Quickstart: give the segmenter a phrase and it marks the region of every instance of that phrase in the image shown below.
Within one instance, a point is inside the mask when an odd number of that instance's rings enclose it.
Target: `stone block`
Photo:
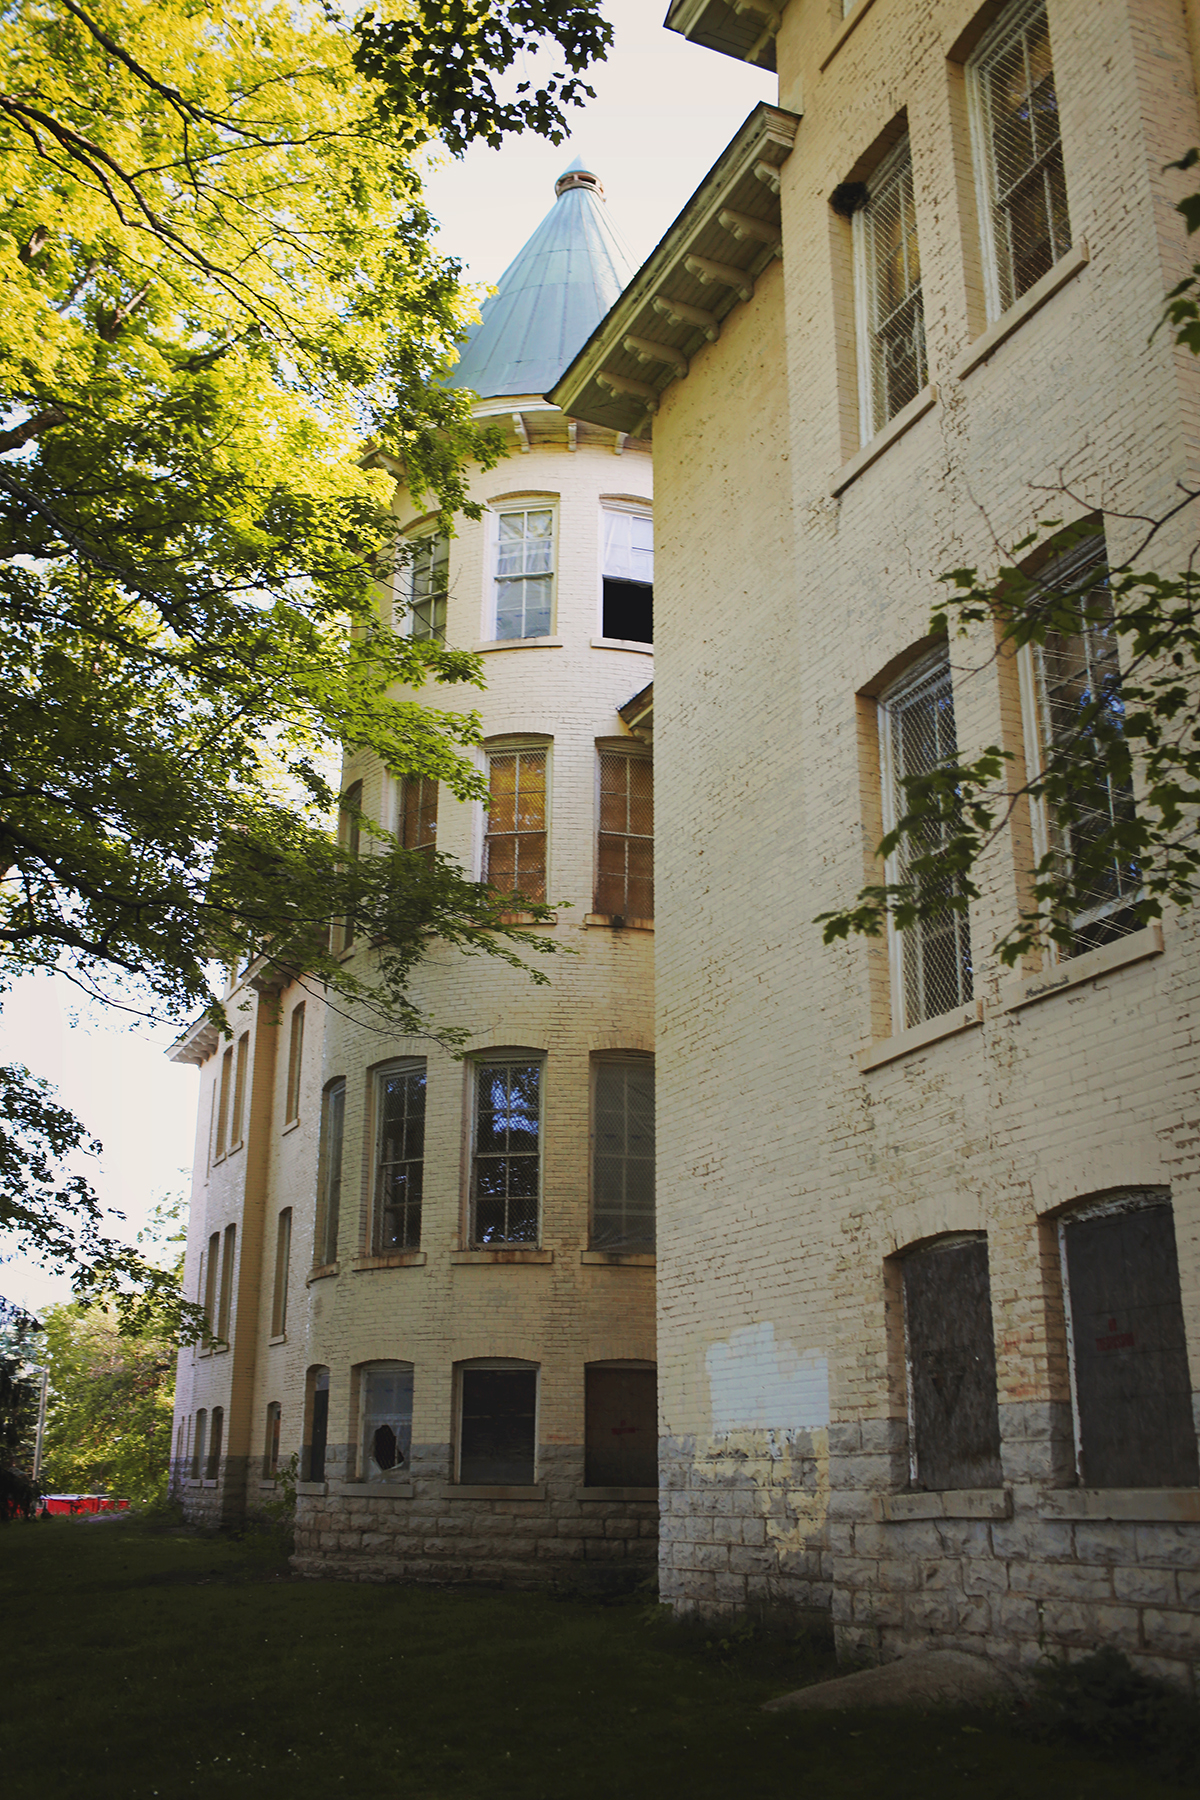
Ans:
[[[726,1572],[729,1567],[729,1549],[726,1545],[694,1543],[691,1547],[690,1558],[690,1566],[695,1569],[717,1572]]]
[[[997,1595],[992,1604],[993,1619],[998,1630],[1008,1637],[1036,1641],[1041,1628],[1037,1604],[1027,1596],[1011,1594]]]
[[[831,1460],[851,1456],[860,1451],[862,1444],[862,1425],[857,1422],[831,1424],[828,1428],[828,1447]]]
[[[864,1494],[889,1491],[893,1483],[893,1471],[888,1456],[859,1454],[830,1457],[830,1488],[843,1491],[850,1490]]]
[[[992,1553],[989,1523],[983,1520],[947,1520],[933,1521],[937,1536],[944,1550],[951,1555],[966,1557],[990,1557]]]
[[[1098,1607],[1071,1601],[1048,1600],[1043,1604],[1041,1616],[1042,1627],[1048,1640],[1056,1644],[1094,1647],[1099,1640]]]
[[[1135,1527],[1137,1560],[1139,1564],[1182,1567],[1192,1569],[1200,1567],[1200,1524],[1185,1525],[1167,1524],[1139,1524]]]
[[[880,1591],[891,1593],[915,1590],[918,1584],[918,1565],[913,1559],[891,1557],[878,1560],[876,1582]]]
[[[853,1603],[854,1597],[852,1593],[835,1585],[832,1591],[831,1600],[831,1612],[833,1620],[838,1623],[851,1621],[853,1614]]]
[[[1009,1565],[1009,1582],[1012,1593],[1025,1593],[1035,1598],[1101,1602],[1112,1598],[1111,1577],[1107,1570],[1091,1565],[1026,1563],[1014,1562]]]
[[[962,1573],[961,1564],[957,1559],[947,1558],[922,1559],[917,1562],[915,1587],[922,1591],[962,1591]]]
[[[887,1594],[876,1590],[855,1592],[852,1597],[852,1617],[854,1624],[901,1625],[904,1619],[904,1597],[900,1594]]]
[[[762,1518],[746,1516],[741,1519],[741,1542],[747,1546],[762,1546],[766,1541],[766,1523]]]
[[[958,1613],[958,1631],[969,1637],[989,1636],[992,1630],[992,1612],[990,1600],[983,1596],[964,1595],[959,1596],[957,1603]]]
[[[962,1586],[965,1594],[981,1596],[1006,1592],[1009,1586],[1007,1565],[992,1555],[965,1558],[962,1567]]]
[[[775,1569],[777,1559],[769,1550],[754,1547],[732,1546],[728,1552],[728,1567],[731,1572],[741,1575],[767,1575]]]
[[[1200,1658],[1200,1613],[1146,1607],[1142,1615],[1145,1648],[1150,1654],[1193,1661]]]
[[[714,1586],[714,1599],[723,1604],[736,1607],[743,1606],[747,1598],[745,1580],[739,1573],[717,1574]]]
[[[992,1543],[995,1554],[1007,1560],[1034,1559],[1041,1561],[1070,1560],[1074,1554],[1072,1527],[1065,1521],[1043,1520],[1027,1515],[1019,1516],[1009,1520],[994,1521],[991,1526]]]
[[[953,1630],[958,1623],[958,1607],[955,1598],[950,1592],[919,1592],[907,1594],[904,1598],[904,1623],[906,1628],[926,1632],[941,1632]]]
[[[1074,1526],[1076,1555],[1079,1561],[1090,1563],[1123,1564],[1133,1563],[1135,1556],[1134,1526],[1128,1524],[1082,1521]]]
[[[1113,1571],[1114,1593],[1117,1599],[1137,1604],[1160,1606],[1170,1606],[1179,1601],[1186,1605],[1191,1601],[1200,1601],[1200,1575],[1191,1576],[1187,1572],[1141,1567],[1129,1567],[1117,1566]],[[1190,1581],[1194,1591],[1189,1594],[1187,1585]]]

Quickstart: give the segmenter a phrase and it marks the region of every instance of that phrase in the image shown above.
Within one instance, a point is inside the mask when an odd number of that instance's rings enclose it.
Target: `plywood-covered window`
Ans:
[[[595,911],[624,919],[650,920],[654,917],[653,840],[653,765],[649,757],[605,749],[599,755],[599,822]]]
[[[271,1336],[280,1337],[287,1331],[288,1295],[292,1225],[292,1208],[285,1208],[279,1213],[277,1225],[271,1331]]]
[[[866,184],[866,202],[853,215],[858,323],[861,434],[864,444],[923,390],[928,380],[921,271],[914,200],[912,157],[908,136],[904,136]]]
[[[1182,1307],[1172,1206],[1165,1190],[1126,1190],[1060,1220],[1060,1247],[1069,1318],[1079,1480],[1086,1487],[1140,1488],[1194,1486],[1200,1482],[1189,1363]]]
[[[481,1059],[474,1066],[474,1119],[470,1203],[470,1240],[475,1246],[537,1244],[539,1233],[540,1195],[542,1062],[522,1056]]]
[[[529,1485],[535,1481],[538,1369],[533,1365],[493,1363],[463,1366],[459,1371],[459,1481],[464,1484]]]
[[[651,1056],[623,1057],[614,1054],[595,1059],[593,1069],[592,1201],[591,1248],[613,1252],[649,1253],[655,1250],[655,1123],[654,1062]]]
[[[545,901],[547,889],[547,751],[540,747],[493,751],[489,758],[489,798],[485,838],[484,879],[495,892],[537,902]]]
[[[361,1423],[360,1472],[364,1480],[379,1480],[409,1472],[411,1465],[413,1398],[413,1369],[411,1364],[397,1362],[369,1365],[360,1370],[359,1381]]]
[[[380,1253],[418,1249],[420,1242],[423,1193],[426,1075],[425,1061],[413,1059],[378,1072],[376,1079],[377,1139],[374,1251]]]
[[[589,1365],[585,1371],[585,1484],[591,1486],[657,1488],[657,1432],[656,1377],[655,1369],[613,1365]]]
[[[337,1261],[339,1229],[346,1083],[344,1078],[338,1078],[327,1084],[323,1094],[318,1163],[318,1211],[314,1263],[320,1267]]]
[[[906,1254],[901,1260],[909,1416],[911,1473],[914,1486],[930,1491],[995,1487],[1002,1483],[995,1353],[986,1238],[980,1235],[942,1238]]]

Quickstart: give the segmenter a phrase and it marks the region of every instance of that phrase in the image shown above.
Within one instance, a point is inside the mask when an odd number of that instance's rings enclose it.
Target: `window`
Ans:
[[[292,1216],[292,1208],[285,1208],[278,1216],[271,1331],[273,1337],[282,1336],[287,1330],[288,1293]]]
[[[498,893],[520,895],[524,900],[545,901],[547,889],[547,754],[544,748],[524,748],[493,752],[489,759],[489,804],[485,837],[484,880]]]
[[[227,1345],[229,1340],[231,1322],[236,1234],[236,1226],[231,1225],[225,1229],[221,1261],[221,1272],[216,1337]]]
[[[981,205],[989,318],[997,318],[1058,261],[1070,247],[1071,237],[1057,103],[1045,0],[1026,1],[1007,10],[970,59],[968,77]]]
[[[202,1478],[205,1466],[207,1413],[206,1408],[197,1412],[190,1473],[191,1479],[198,1480]]]
[[[205,1315],[210,1331],[216,1335],[217,1317],[216,1311],[218,1274],[220,1263],[220,1233],[214,1233],[209,1236],[203,1280],[204,1299],[203,1303]]]
[[[438,782],[432,778],[420,776],[404,777],[401,785],[397,836],[403,848],[431,852],[436,843],[438,799]]]
[[[305,1004],[301,1003],[293,1008],[291,1015],[285,1110],[285,1122],[290,1123],[298,1119],[300,1110],[301,1081],[303,1057],[303,1046],[305,1015]]]
[[[422,1061],[414,1061],[381,1071],[377,1076],[377,1144],[374,1251],[378,1254],[394,1251],[414,1250],[419,1247],[421,1230],[426,1083],[426,1064]]]
[[[319,1267],[336,1262],[338,1254],[341,1176],[346,1084],[344,1077],[327,1084],[323,1095],[318,1172],[318,1214],[315,1259]]]
[[[499,514],[496,574],[496,617],[495,636],[498,641],[545,636],[551,632],[554,534],[554,511],[544,505],[503,511]]]
[[[278,1472],[280,1453],[281,1425],[281,1402],[272,1402],[267,1405],[263,1466],[263,1479],[268,1480],[274,1479]]]
[[[205,1478],[213,1482],[219,1478],[223,1441],[223,1407],[214,1407],[212,1411],[208,1452],[205,1468]]]
[[[473,1245],[537,1244],[539,1234],[541,1061],[514,1059],[479,1061],[475,1066],[475,1124],[470,1197],[470,1239]]]
[[[595,911],[620,918],[653,919],[654,910],[653,871],[653,764],[649,758],[618,751],[601,751],[600,758],[598,861]]]
[[[445,635],[447,599],[449,540],[444,533],[430,533],[416,540],[410,565],[409,600],[412,639],[419,641],[443,640]]]
[[[230,1148],[237,1148],[243,1140],[249,1039],[249,1033],[243,1033],[237,1042],[233,1094],[233,1103],[229,1134]]]
[[[602,633],[604,637],[649,644],[653,641],[652,618],[653,596],[653,522],[650,514],[606,505],[603,510]]]
[[[649,1253],[655,1250],[655,1152],[654,1063],[649,1055],[635,1058],[599,1058],[594,1064],[592,1248],[614,1252]]]
[[[411,1364],[392,1363],[369,1366],[360,1371],[360,1397],[362,1428],[360,1473],[364,1480],[375,1480],[409,1472],[411,1467],[413,1392],[413,1370]]]
[[[585,1486],[657,1487],[657,1437],[656,1374],[653,1368],[593,1365],[585,1369]]]
[[[1132,785],[1115,781],[1104,763],[1102,742],[1092,723],[1111,734],[1122,729],[1124,713],[1117,643],[1103,537],[1095,537],[1056,561],[1039,577],[1048,586],[1066,588],[1078,597],[1079,621],[1076,632],[1048,632],[1044,644],[1031,647],[1035,743],[1030,761],[1040,773],[1055,750],[1068,749],[1078,777],[1065,803],[1057,812],[1045,805],[1038,813],[1039,851],[1050,851],[1072,874],[1082,864],[1089,878],[1085,902],[1072,918],[1073,944],[1057,954],[1069,957],[1126,934],[1141,924],[1135,905],[1141,887],[1139,866],[1108,851],[1098,856],[1096,846],[1113,827],[1134,818]]]
[[[881,766],[885,831],[891,831],[907,811],[904,778],[931,772],[957,755],[949,650],[944,645],[918,663],[879,699]],[[888,926],[892,953],[894,1024],[898,1030],[947,1013],[972,999],[973,983],[968,917],[948,907],[901,933]],[[936,823],[926,827],[916,846],[905,845],[888,860],[887,881],[906,882],[913,856],[935,853],[950,827]],[[955,896],[954,881],[926,876],[921,881],[921,897]]]
[[[220,1072],[215,1156],[218,1160],[225,1155],[228,1141],[229,1104],[233,1066],[233,1050],[231,1046],[223,1053]]]
[[[463,1367],[460,1371],[459,1481],[464,1484],[530,1485],[535,1481],[537,1378],[536,1365],[494,1362]]]
[[[900,1262],[909,1409],[911,1479],[914,1486],[928,1491],[994,1487],[1002,1483],[995,1355],[986,1239],[981,1235],[944,1238],[904,1256]]]
[[[338,827],[338,842],[347,852],[349,861],[356,861],[360,853],[363,786],[361,781],[352,784],[343,794],[339,808]],[[346,916],[334,922],[332,938],[336,953],[343,953],[351,948],[355,939],[356,931],[354,917]]]
[[[921,391],[928,381],[920,265],[914,204],[911,150],[907,135],[886,158],[866,187],[866,201],[853,216],[859,356],[860,428],[864,444]]]
[[[1138,1488],[1198,1485],[1200,1476],[1172,1209],[1167,1191],[1150,1189],[1115,1192],[1091,1207],[1063,1216],[1059,1226],[1062,1269],[1067,1304],[1079,1481],[1086,1487]]]
[[[310,1481],[319,1482],[325,1479],[328,1424],[330,1376],[328,1367],[319,1366],[309,1369],[307,1381],[307,1453],[302,1459],[304,1478]]]

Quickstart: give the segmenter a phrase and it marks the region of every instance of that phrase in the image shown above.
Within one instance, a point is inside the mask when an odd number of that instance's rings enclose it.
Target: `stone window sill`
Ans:
[[[652,656],[654,652],[652,644],[636,640],[621,640],[613,638],[595,637],[590,640],[591,648],[622,651]]]
[[[442,1490],[442,1498],[448,1500],[514,1500],[536,1502],[544,1501],[546,1497],[546,1484],[497,1485],[478,1485],[446,1483]]]
[[[583,921],[584,927],[603,927],[615,930],[625,930],[654,931],[653,919],[593,912],[585,915]]]
[[[404,1267],[424,1267],[427,1262],[427,1253],[420,1251],[406,1251],[354,1257],[350,1266],[353,1272],[365,1272]]]
[[[1076,1489],[1047,1490],[1040,1496],[1039,1515],[1045,1519],[1129,1521],[1146,1522],[1179,1522],[1200,1521],[1200,1488],[1094,1489]]]
[[[201,1479],[188,1477],[186,1487],[194,1489],[201,1489],[205,1484]]]
[[[547,1249],[516,1247],[466,1249],[450,1252],[450,1263],[455,1266],[548,1264],[554,1261],[554,1251]]]
[[[858,1054],[859,1071],[864,1073],[946,1038],[971,1029],[982,1023],[982,1003],[977,1001],[967,1006],[922,1022],[875,1044]]]
[[[300,1121],[299,1116],[285,1123],[281,1130],[281,1135],[287,1135],[299,1127]]]
[[[336,1482],[328,1484],[329,1493],[333,1496],[366,1499],[412,1499],[416,1493],[414,1483],[410,1480],[393,1482],[385,1481],[358,1481]]]
[[[936,386],[930,383],[903,408],[852,457],[844,464],[831,485],[833,497],[839,496],[899,439],[936,405],[938,395]]]
[[[583,1503],[602,1503],[657,1504],[659,1499],[658,1487],[615,1487],[581,1486],[575,1490],[574,1499]]]
[[[843,21],[837,31],[833,43],[820,65],[820,71],[824,72],[874,3],[874,0],[859,0],[859,4],[854,9]]]
[[[338,1260],[324,1265],[315,1266],[306,1277],[306,1285],[310,1286],[317,1281],[339,1275],[340,1265]]]
[[[512,911],[501,914],[501,922],[505,924],[544,926],[557,925],[558,921],[557,913],[552,913],[539,917],[532,913],[524,911]]]
[[[1090,259],[1086,239],[1075,245],[1037,282],[959,356],[952,368],[953,375],[961,380],[990,357],[996,349],[1014,333],[1060,289],[1081,272]]]
[[[902,1493],[874,1496],[872,1502],[874,1517],[881,1522],[899,1522],[938,1519],[1005,1519],[1012,1516],[1012,1495],[1010,1489],[992,1489]]]
[[[231,1156],[242,1150],[244,1140],[239,1140],[235,1143],[231,1144],[226,1152],[226,1156]]]
[[[555,648],[563,646],[563,639],[557,635],[514,639],[478,641],[471,646],[473,652],[477,654],[535,648]]]
[[[1156,921],[1148,926],[1084,954],[1053,965],[1033,975],[1019,977],[1002,985],[1000,997],[1000,1011],[1016,1011],[1068,989],[1075,988],[1104,976],[1112,971],[1161,954],[1164,948],[1162,925]]]
[[[277,1483],[271,1479],[262,1479],[257,1484],[259,1492],[274,1492],[277,1487]]]
[[[613,1252],[601,1250],[582,1250],[580,1254],[580,1261],[582,1265],[619,1267],[624,1266],[652,1268],[656,1266],[656,1253]]]
[[[216,1489],[218,1486],[218,1480],[214,1478],[205,1478],[201,1485],[206,1489]]]
[[[268,1347],[284,1344],[288,1341],[286,1333],[279,1333],[268,1338]]]
[[[323,1497],[329,1492],[329,1485],[325,1480],[319,1481],[302,1481],[297,1483],[296,1492],[298,1496],[309,1497]]]
[[[222,1340],[215,1343],[212,1347],[210,1354],[215,1357],[228,1353],[230,1347],[227,1341]]]

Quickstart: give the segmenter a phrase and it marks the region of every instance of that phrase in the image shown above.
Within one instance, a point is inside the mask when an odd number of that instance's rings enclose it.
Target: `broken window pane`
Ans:
[[[980,1238],[943,1240],[903,1257],[902,1270],[914,1486],[930,1491],[992,1487],[1002,1484],[995,1356],[986,1239]]]
[[[461,1370],[460,1482],[466,1484],[531,1485],[535,1478],[535,1427],[537,1384],[537,1368],[469,1368]]]
[[[585,1484],[591,1486],[657,1487],[657,1434],[656,1375],[653,1369],[590,1367],[585,1372]]]
[[[363,1370],[361,1380],[362,1437],[361,1473],[365,1479],[375,1479],[410,1468],[413,1400],[413,1371],[411,1365],[379,1365]]]

